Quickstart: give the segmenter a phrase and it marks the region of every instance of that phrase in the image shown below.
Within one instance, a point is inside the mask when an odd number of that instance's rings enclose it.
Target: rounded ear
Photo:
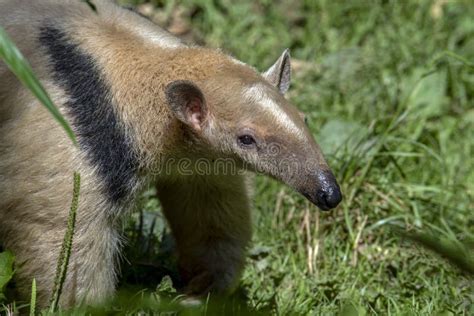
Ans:
[[[176,118],[192,128],[196,131],[200,131],[205,120],[208,114],[203,93],[195,84],[190,81],[182,80],[177,80],[168,84],[165,89],[166,100],[168,105],[174,114]]]
[[[264,78],[268,81],[273,85],[278,88],[281,93],[284,94],[288,91],[290,85],[291,77],[291,69],[290,56],[289,49],[285,49],[279,58],[267,71],[262,74]]]

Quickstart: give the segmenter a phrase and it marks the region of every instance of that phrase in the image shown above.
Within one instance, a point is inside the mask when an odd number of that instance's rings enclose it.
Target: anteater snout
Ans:
[[[321,171],[318,175],[319,188],[317,189],[316,196],[316,203],[320,208],[324,210],[328,210],[336,207],[340,203],[342,199],[342,195],[338,184],[333,174],[329,171]]]

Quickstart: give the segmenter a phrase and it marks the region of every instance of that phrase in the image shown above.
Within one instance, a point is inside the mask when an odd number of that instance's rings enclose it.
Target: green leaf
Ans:
[[[324,153],[329,155],[334,154],[342,149],[345,149],[352,151],[359,146],[368,132],[367,128],[355,122],[352,122],[340,120],[330,120],[321,129],[318,136],[318,141]],[[341,152],[344,153],[344,150]]]
[[[14,257],[12,253],[8,251],[7,251],[0,253],[0,302],[4,300],[5,300],[4,290],[9,281],[12,279],[14,273],[13,266],[14,261]]]
[[[171,295],[176,292],[175,287],[174,289],[173,283],[170,277],[169,276],[165,276],[161,281],[159,285],[158,285],[155,292],[161,295]]]
[[[412,82],[417,80],[417,78],[421,78],[415,86],[410,95],[407,106],[418,115],[422,117],[422,118],[435,116],[443,113],[443,107],[446,103],[446,88],[447,84],[446,77],[446,70],[441,70],[441,69],[427,75],[422,74],[422,70],[415,72]]]
[[[3,59],[6,64],[15,75],[33,94],[47,109],[62,126],[75,145],[76,143],[75,136],[71,128],[60,112],[54,104],[45,90],[33,72],[32,68],[4,30],[0,26],[0,58]]]
[[[366,313],[364,309],[360,306],[357,304],[349,302],[344,305],[343,305],[338,314],[338,315],[343,316],[362,316],[366,315]]]

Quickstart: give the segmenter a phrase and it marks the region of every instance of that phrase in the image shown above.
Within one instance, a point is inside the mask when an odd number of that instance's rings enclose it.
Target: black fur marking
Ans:
[[[60,86],[64,88],[69,97],[66,107],[71,118],[81,149],[85,151],[89,160],[97,169],[104,182],[104,192],[112,202],[120,202],[127,198],[137,182],[138,158],[119,120],[114,111],[109,87],[102,77],[93,57],[82,51],[78,45],[71,42],[63,31],[50,26],[45,26],[40,29],[40,42],[46,48],[54,70],[54,78]]]

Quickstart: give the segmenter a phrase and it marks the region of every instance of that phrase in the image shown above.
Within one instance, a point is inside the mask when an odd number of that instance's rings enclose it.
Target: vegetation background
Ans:
[[[171,240],[153,191],[147,191],[126,229],[128,239],[127,258],[122,265],[121,291],[116,300],[109,305],[86,312],[103,313],[133,313],[141,310],[185,314],[264,314],[419,315],[474,315],[474,284],[472,279],[474,244],[474,6],[470,0],[344,1],[223,0],[141,1],[121,0],[121,4],[129,6],[188,41],[222,49],[261,70],[266,69],[286,47],[292,50],[293,80],[288,98],[308,116],[310,127],[321,146],[341,185],[345,200],[336,210],[323,214],[292,190],[268,178],[257,176],[254,212],[254,238],[247,265],[237,293],[229,299],[211,298],[200,304],[179,298],[170,280],[176,281]],[[3,282],[11,274],[9,257],[0,255],[0,298],[4,303],[5,312],[29,307],[2,297]],[[450,259],[454,265],[421,246],[429,246]]]

